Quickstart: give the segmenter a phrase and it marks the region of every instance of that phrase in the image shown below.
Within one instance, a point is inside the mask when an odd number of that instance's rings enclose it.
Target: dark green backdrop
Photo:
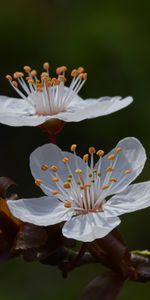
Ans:
[[[127,136],[136,136],[141,140],[147,150],[148,160],[143,173],[138,180],[150,180],[150,161],[149,157],[150,149],[150,24],[150,1],[122,0],[107,1],[57,0],[50,1],[46,0],[15,0],[11,1],[2,1],[0,8],[0,67],[1,71],[0,82],[0,93],[5,95],[16,96],[5,80],[5,74],[14,72],[24,65],[30,65],[40,71],[43,62],[50,61],[53,72],[58,65],[67,65],[70,70],[81,65],[88,71],[88,80],[80,94],[83,98],[119,95],[123,96],[132,95],[135,102],[129,107],[112,115],[78,123],[67,124],[60,137],[58,143],[63,149],[67,149],[72,143],[77,143],[82,154],[91,145],[109,150],[120,139]],[[24,263],[21,258],[1,265],[0,280],[0,297],[4,300],[35,300],[62,299],[73,300],[78,299],[81,290],[84,285],[101,271],[101,266],[85,267],[72,273],[67,281],[62,279],[60,273],[55,269],[42,265]],[[16,128],[0,125],[0,176],[9,176],[18,182],[21,196],[41,195],[40,191],[34,187],[28,164],[28,158],[33,149],[46,142],[46,137],[36,128]],[[120,227],[128,244],[130,249],[145,249],[150,248],[149,229],[150,223],[149,219],[150,209],[122,217],[122,223]],[[127,283],[118,299],[123,300],[130,299],[134,300],[147,299],[150,292],[150,285]]]

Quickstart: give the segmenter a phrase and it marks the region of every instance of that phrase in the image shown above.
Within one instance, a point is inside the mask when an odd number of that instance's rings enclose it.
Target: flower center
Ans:
[[[122,176],[119,175],[118,171],[114,174],[118,174],[117,179],[113,173],[115,172],[117,159],[120,159],[119,156],[122,151],[122,147],[117,147],[112,153],[106,156],[105,169],[102,170],[102,163],[104,152],[103,150],[96,151],[95,147],[90,147],[87,154],[84,154],[82,164],[76,154],[77,145],[73,144],[71,147],[71,151],[73,152],[73,156],[69,157],[65,156],[58,162],[58,166],[54,164],[50,166],[43,164],[40,167],[43,172],[48,172],[49,177],[55,186],[56,184],[56,189],[51,191],[52,195],[63,201],[65,208],[70,208],[74,209],[75,214],[85,214],[91,212],[99,212],[104,210],[106,199],[112,186],[120,181],[126,176],[131,173],[132,169],[120,170]],[[36,179],[35,184],[39,186],[43,184],[44,186],[44,182],[40,179]],[[94,163],[94,154],[99,158],[95,168]]]
[[[82,67],[72,70],[71,74],[72,80],[69,87],[65,87],[66,80],[65,73],[68,67],[64,66],[58,67],[56,70],[56,77],[50,77],[50,68],[49,63],[43,63],[44,72],[40,73],[40,78],[37,77],[37,71],[32,69],[28,66],[24,66],[24,72],[16,72],[12,75],[5,75],[11,85],[22,98],[29,102],[29,104],[33,106],[36,114],[43,115],[54,115],[59,113],[65,111],[71,103],[74,98],[78,93],[87,79],[87,75]]]

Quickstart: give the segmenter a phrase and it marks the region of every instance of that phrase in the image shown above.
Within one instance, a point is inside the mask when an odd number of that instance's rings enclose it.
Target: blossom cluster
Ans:
[[[139,140],[133,137],[128,137],[123,139],[107,154],[101,149],[96,149],[92,145],[82,158],[77,155],[78,147],[76,144],[71,145],[70,152],[62,151],[59,147],[52,143],[44,145],[36,149],[30,156],[30,164],[31,172],[35,180],[35,184],[41,188],[45,195],[39,198],[17,199],[18,200],[11,199],[6,202],[12,214],[19,220],[40,226],[47,226],[57,224],[63,222],[62,232],[65,237],[85,242],[91,242],[97,239],[104,237],[120,224],[120,215],[142,209],[150,206],[150,181],[132,184],[130,183],[142,172],[146,159],[146,153],[142,145]],[[57,68],[55,77],[50,75],[50,67],[48,63],[43,64],[44,71],[38,76],[37,71],[28,66],[24,66],[24,72],[18,71],[12,75],[7,75],[6,78],[21,98],[0,97],[0,122],[12,126],[42,126],[50,133],[52,124],[58,120],[64,122],[77,122],[113,113],[127,106],[133,101],[132,97],[127,97],[123,99],[119,96],[113,97],[104,97],[97,99],[89,99],[83,100],[78,94],[87,79],[87,74],[84,68],[80,67],[71,71],[71,81],[69,85],[66,85],[67,80],[66,75],[67,67],[63,66]]]

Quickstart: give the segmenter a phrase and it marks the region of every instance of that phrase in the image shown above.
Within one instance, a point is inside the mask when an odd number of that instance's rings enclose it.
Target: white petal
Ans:
[[[56,224],[66,220],[70,219],[72,215],[72,210],[64,207],[63,203],[61,202],[57,199],[53,197],[48,197],[44,196],[46,197],[28,199],[10,200],[7,201],[10,210],[14,216],[23,221],[26,222],[41,226],[46,226]]]
[[[120,97],[114,97],[112,98],[108,97],[104,97],[96,100],[86,99],[88,100],[79,101],[79,105],[72,106],[74,105],[71,104],[68,108],[67,112],[58,113],[57,118],[63,120],[67,122],[76,122],[81,121],[85,119],[89,119],[109,114],[119,110],[127,106],[133,101],[132,97],[127,97],[121,100]]]
[[[47,171],[43,171],[42,172],[41,167],[43,164],[47,164],[50,169],[50,166],[55,165],[58,167],[57,175],[61,178],[63,182],[66,182],[69,173],[70,173],[67,167],[68,164],[71,170],[75,174],[75,178],[77,179],[77,175],[75,171],[77,167],[83,169],[83,177],[85,173],[86,164],[85,163],[80,157],[76,156],[77,164],[77,166],[74,158],[74,154],[72,153],[66,152],[62,152],[60,148],[53,144],[47,144],[37,148],[31,155],[30,158],[30,166],[32,174],[36,180],[38,178],[43,180],[43,184],[40,185],[42,189],[47,195],[51,195],[51,189],[54,190],[58,189],[56,183],[52,181],[52,177],[56,177],[56,173],[53,172],[49,170]],[[69,157],[69,161],[66,166],[62,161],[63,157]],[[68,193],[67,189],[65,193]]]
[[[107,196],[110,195],[120,192],[130,184],[141,172],[144,166],[146,159],[146,155],[145,150],[139,140],[133,137],[129,137],[122,140],[117,144],[115,148],[102,158],[101,171],[102,174],[101,179],[101,186],[107,184],[109,185],[109,189],[107,191]],[[111,161],[108,158],[110,154],[115,154],[116,159],[113,161]],[[111,162],[112,162],[113,171],[108,173],[106,170],[111,164]],[[111,183],[109,181],[111,177],[115,178],[118,182],[109,184]],[[116,149],[121,146],[122,150],[120,153],[116,154]],[[125,175],[123,171],[130,170],[131,170],[131,173]],[[96,169],[98,165],[98,162],[95,166]]]
[[[117,226],[119,225],[120,221],[120,219],[116,217],[108,218],[106,218],[105,214],[102,212],[98,213],[89,213],[85,215],[75,216],[65,223],[64,227],[63,228],[63,235],[69,238],[73,238],[73,239],[85,242],[90,242],[96,239],[101,238],[105,236],[110,232]]]
[[[12,126],[37,126],[43,123],[49,119],[49,117],[47,116],[41,116],[35,115],[35,110],[33,106],[29,104],[26,100],[17,98],[9,98],[4,96],[0,96],[0,123]]]
[[[129,186],[121,193],[112,197],[111,199],[107,201],[104,208],[109,216],[116,216],[142,209],[146,208],[150,206],[150,181],[149,181],[141,183],[135,184]]]

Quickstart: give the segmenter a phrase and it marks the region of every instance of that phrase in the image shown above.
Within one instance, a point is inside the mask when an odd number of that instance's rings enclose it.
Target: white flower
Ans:
[[[49,64],[45,62],[43,66],[45,71],[41,75],[39,81],[36,70],[31,70],[30,66],[25,66],[24,69],[28,76],[24,79],[24,72],[15,72],[13,76],[8,75],[6,76],[13,88],[14,88],[21,98],[12,98],[0,96],[0,121],[1,123],[13,126],[37,126],[51,119],[58,119],[67,122],[77,122],[79,121],[109,114],[119,110],[129,105],[133,101],[132,97],[127,97],[123,99],[120,97],[103,97],[96,100],[94,99],[88,99],[85,101],[77,95],[87,78],[87,75],[82,67],[77,68],[71,72],[72,80],[69,87],[65,86],[66,79],[65,72],[67,68],[63,66],[56,69],[57,78],[51,78],[49,72]]]
[[[88,242],[105,236],[120,223],[119,215],[148,207],[150,204],[150,181],[136,184],[129,185],[141,172],[146,160],[145,150],[139,141],[135,138],[125,138],[119,142],[115,148],[109,153],[103,156],[104,150],[99,150],[95,153],[95,147],[89,147],[89,153],[84,155],[82,159],[76,155],[76,145],[72,145],[71,150],[75,153],[63,152],[55,144],[47,144],[36,149],[31,155],[30,163],[33,176],[34,176],[36,185],[40,186],[47,196],[31,199],[9,200],[8,205],[13,215],[23,221],[42,226],[46,226],[66,221],[63,227],[63,235],[69,238],[73,238],[81,241]],[[98,162],[94,165],[94,154],[98,157]],[[90,166],[87,165],[90,161]]]

